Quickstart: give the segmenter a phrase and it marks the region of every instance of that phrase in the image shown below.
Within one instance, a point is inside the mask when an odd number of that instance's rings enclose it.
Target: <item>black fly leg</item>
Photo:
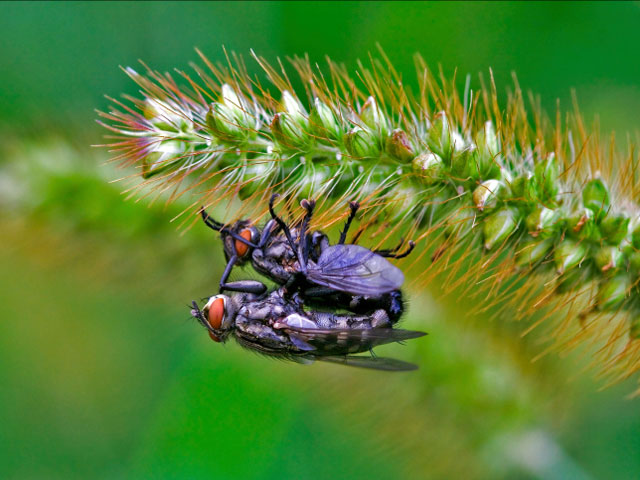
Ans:
[[[301,205],[307,212],[303,219],[299,232],[298,255],[298,259],[301,267],[301,271],[306,274],[307,268],[306,269],[309,255],[309,245],[308,245],[306,232],[315,208],[315,200],[302,200]]]
[[[281,218],[277,216],[274,210],[274,203],[275,199],[279,197],[280,195],[276,193],[271,196],[269,203],[269,211],[272,217],[277,223],[283,231],[293,251],[297,251],[296,245],[292,237],[290,230],[286,224]]]
[[[404,238],[402,237],[401,237],[397,245],[391,249],[382,249],[374,250],[374,253],[384,257],[388,257],[388,256],[397,252],[402,246],[404,242]]]
[[[201,206],[200,213],[205,224],[210,228],[216,231],[221,231],[224,225],[222,223],[218,222],[211,218],[205,210],[203,206],[202,208]]]
[[[409,245],[407,249],[402,253],[399,254],[393,253],[399,249],[397,248],[390,250],[382,251],[384,250],[374,251],[379,255],[388,258],[400,259],[406,257],[412,252],[415,247],[415,241],[409,241]]]
[[[360,204],[354,201],[349,203],[350,213],[347,219],[344,227],[340,235],[339,239],[338,244],[345,244],[347,234],[352,222],[353,221],[358,210],[360,206]]]
[[[262,282],[251,280],[238,281],[229,283],[226,282],[238,257],[234,254],[229,260],[227,264],[220,280],[220,290],[221,294],[224,290],[256,294],[261,295],[268,289]]]

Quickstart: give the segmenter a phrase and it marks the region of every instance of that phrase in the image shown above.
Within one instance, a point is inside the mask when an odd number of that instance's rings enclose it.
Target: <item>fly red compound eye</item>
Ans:
[[[225,299],[221,297],[212,297],[205,307],[206,311],[206,317],[209,324],[213,329],[218,330],[221,328],[224,319],[225,311]],[[210,337],[218,343],[222,340],[212,332],[209,332]]]
[[[239,257],[243,257],[247,254],[249,247],[248,245],[236,239],[235,244],[235,248],[237,253]],[[251,243],[252,239],[252,231],[247,228],[239,232],[239,236]]]

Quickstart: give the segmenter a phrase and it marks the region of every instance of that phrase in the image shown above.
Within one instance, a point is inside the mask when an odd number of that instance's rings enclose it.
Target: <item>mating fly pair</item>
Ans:
[[[345,244],[347,232],[358,210],[358,203],[350,203],[350,215],[336,245],[330,245],[327,236],[319,231],[307,231],[316,204],[312,200],[300,202],[306,213],[300,224],[289,226],[275,214],[273,204],[277,194],[269,202],[270,219],[261,232],[248,220],[238,222],[230,228],[214,220],[203,210],[201,215],[207,226],[221,233],[227,264],[220,282],[220,289],[241,292],[232,296],[218,295],[210,298],[202,312],[194,301],[192,313],[208,330],[213,340],[224,341],[232,334],[241,345],[263,353],[300,361],[321,360],[383,370],[410,370],[416,366],[395,360],[375,357],[358,357],[351,354],[372,350],[374,346],[418,337],[425,334],[392,328],[404,311],[400,287],[404,278],[401,271],[383,257],[401,258],[409,254],[415,245],[411,241],[405,253],[397,253],[398,249],[373,251],[357,245]],[[248,262],[257,270],[281,286],[270,293],[262,282],[250,280],[227,283],[232,267]],[[325,307],[328,312],[303,309],[309,303]]]

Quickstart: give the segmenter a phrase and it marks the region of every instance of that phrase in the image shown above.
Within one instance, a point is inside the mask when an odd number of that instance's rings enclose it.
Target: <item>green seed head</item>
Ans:
[[[552,249],[554,244],[553,240],[549,238],[543,239],[530,239],[525,242],[517,253],[515,262],[518,267],[533,267],[545,258]]]
[[[610,205],[610,196],[607,188],[602,179],[598,178],[590,181],[584,186],[582,193],[583,203],[584,206],[594,212],[597,219],[604,218]]]
[[[428,152],[419,155],[413,159],[413,170],[419,173],[420,177],[426,185],[431,185],[441,180],[444,169],[444,165],[440,157],[434,153]]]
[[[206,117],[206,123],[210,132],[216,140],[222,143],[236,145],[241,143],[247,138],[249,130],[245,128],[241,127],[236,116],[233,108],[221,103],[212,103]]]
[[[618,247],[612,246],[605,246],[598,249],[593,258],[597,268],[603,272],[614,270],[620,266],[623,256]]]
[[[402,130],[396,128],[386,140],[386,152],[392,157],[404,162],[409,162],[416,156],[406,133]]]
[[[276,113],[273,117],[270,128],[274,136],[280,145],[286,149],[293,150],[297,150],[305,148],[310,143],[311,137],[305,133],[301,125],[297,122],[287,113]]]
[[[473,201],[478,210],[482,211],[486,208],[491,208],[495,206],[497,201],[499,192],[503,189],[504,185],[501,181],[493,179],[481,183],[473,192]]]
[[[620,274],[613,277],[604,279],[599,286],[597,297],[597,308],[600,310],[612,310],[620,306],[626,298],[630,287],[630,284],[628,276],[624,274]]]
[[[314,102],[314,106],[309,117],[309,127],[312,134],[321,139],[326,138],[330,140],[337,140],[341,138],[342,134],[342,130],[332,109],[325,104],[320,99],[316,98]]]
[[[290,92],[286,90],[282,92],[282,103],[285,107],[285,111],[293,122],[297,123],[301,127],[305,127],[307,124],[307,120],[308,116],[303,106]]]
[[[546,159],[536,164],[534,170],[536,194],[540,202],[548,206],[556,206],[556,196],[558,192],[558,182],[559,170],[557,160],[553,152],[551,152]]]
[[[461,135],[456,131],[451,129],[445,112],[440,112],[436,117],[428,132],[426,140],[430,150],[440,156],[446,164],[451,165],[453,153],[465,150],[465,142]]]
[[[143,116],[153,124],[154,128],[164,132],[179,133],[193,130],[193,126],[188,114],[167,102],[157,99],[147,98],[142,109]]]
[[[495,246],[500,244],[510,235],[514,232],[517,226],[517,214],[515,210],[511,208],[503,208],[485,218],[483,228],[484,244],[485,250],[490,250]]]
[[[580,264],[587,254],[587,248],[583,242],[577,242],[569,239],[565,239],[556,246],[554,253],[554,260],[557,272],[561,274],[570,269]]]
[[[539,204],[525,219],[525,225],[529,233],[533,236],[541,235],[546,236],[551,234],[551,228],[557,220],[558,216],[556,211],[547,208]]]
[[[624,215],[607,215],[601,222],[599,227],[603,240],[613,245],[618,245],[627,235],[629,230],[630,218]]]
[[[497,160],[499,152],[499,143],[492,121],[487,121],[482,129],[480,129],[476,137],[476,147],[472,152],[470,161],[472,162],[478,174],[478,178],[485,179],[497,178],[500,174],[500,166]]]
[[[381,111],[374,97],[370,96],[366,101],[360,110],[359,115],[362,122],[361,126],[365,126],[377,133],[379,137],[383,138],[386,137],[389,129],[386,118]]]
[[[166,140],[155,145],[151,151],[144,158],[142,164],[142,175],[144,179],[149,178],[166,171],[172,166],[178,163],[181,157],[187,155],[189,151],[187,143],[179,140]]]
[[[351,156],[355,158],[369,158],[379,156],[380,152],[377,142],[373,134],[368,130],[359,127],[355,127],[346,133],[343,139],[346,149]]]

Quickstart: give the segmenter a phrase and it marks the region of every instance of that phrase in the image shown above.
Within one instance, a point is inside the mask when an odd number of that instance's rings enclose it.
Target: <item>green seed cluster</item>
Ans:
[[[124,137],[124,158],[141,167],[143,178],[169,183],[195,173],[200,182],[211,188],[229,187],[245,200],[273,190],[300,198],[358,199],[374,206],[368,211],[391,223],[413,222],[418,232],[437,227],[450,240],[473,238],[486,252],[510,248],[517,268],[556,272],[558,293],[571,292],[589,282],[597,282],[597,294],[590,307],[595,311],[628,310],[633,318],[630,332],[635,338],[640,332],[640,221],[636,204],[614,205],[609,187],[598,174],[584,181],[568,182],[555,152],[548,152],[519,143],[519,147],[489,120],[462,128],[463,121],[443,111],[418,115],[384,110],[373,96],[351,103],[326,94],[312,98],[309,112],[291,91],[281,91],[281,101],[268,103],[230,84],[220,85],[216,102],[208,102],[200,95],[171,95],[151,88],[148,80],[132,71],[128,73],[146,89],[147,97],[136,103],[142,114],[114,112],[104,116],[117,122],[110,127]]]

